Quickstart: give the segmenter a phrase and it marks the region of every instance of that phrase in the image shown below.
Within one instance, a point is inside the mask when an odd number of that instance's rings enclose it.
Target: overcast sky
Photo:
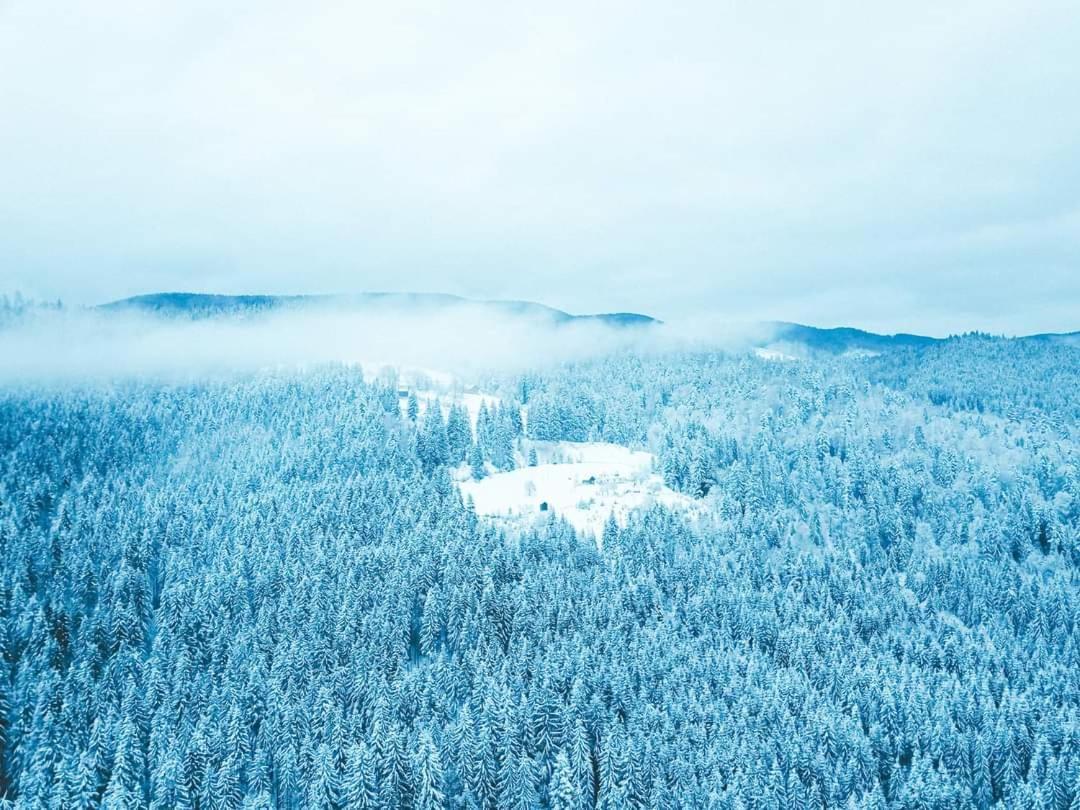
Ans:
[[[303,2],[191,0],[0,0],[0,289],[87,304],[157,290],[294,293],[417,290],[537,300],[572,311],[638,310],[669,319],[701,313],[941,333],[977,328],[1010,333],[1080,329],[1080,9],[1075,0],[765,2]]]

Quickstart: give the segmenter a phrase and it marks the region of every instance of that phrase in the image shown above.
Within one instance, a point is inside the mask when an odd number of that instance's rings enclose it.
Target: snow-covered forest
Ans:
[[[6,383],[0,394],[0,798],[16,808],[553,808],[1017,808],[1077,810],[1080,792],[1080,346],[972,335],[930,345],[848,356],[816,352],[791,362],[742,351],[624,351],[475,377],[472,411],[451,394],[429,401],[397,378],[346,364],[220,374],[194,379]],[[592,533],[579,531],[553,507],[513,524],[480,516],[466,492],[486,479],[561,462],[574,443],[608,443],[652,464],[654,499],[642,495]]]

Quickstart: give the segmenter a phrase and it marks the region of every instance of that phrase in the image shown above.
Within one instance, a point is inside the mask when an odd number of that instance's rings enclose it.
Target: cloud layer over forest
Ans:
[[[513,371],[595,356],[622,349],[647,352],[694,346],[741,348],[768,336],[768,327],[725,324],[701,320],[626,329],[588,320],[557,324],[544,317],[500,313],[482,305],[467,303],[451,307],[415,311],[395,306],[370,306],[359,309],[332,307],[298,307],[241,315],[199,318],[167,317],[133,311],[97,309],[31,312],[0,330],[0,380],[37,380],[140,376],[184,376],[334,363],[360,364],[371,373],[384,366],[425,369],[465,376],[491,371]]]

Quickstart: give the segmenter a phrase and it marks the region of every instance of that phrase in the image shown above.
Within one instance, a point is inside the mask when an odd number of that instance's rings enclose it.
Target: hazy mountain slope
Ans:
[[[411,310],[441,310],[464,306],[477,306],[499,314],[541,318],[557,323],[592,321],[620,327],[646,326],[659,322],[648,315],[622,312],[576,315],[538,303],[523,301],[479,301],[448,294],[428,293],[388,293],[378,292],[349,295],[312,295],[290,296],[248,295],[217,295],[168,292],[136,296],[104,304],[99,308],[110,310],[142,310],[164,315],[202,317],[258,312],[274,309],[319,306],[343,309],[360,309],[379,306]]]
[[[774,328],[772,343],[788,343],[801,345],[813,350],[837,354],[853,351],[867,351],[876,353],[898,349],[922,349],[939,345],[954,338],[940,338],[915,334],[901,333],[886,335],[849,327],[823,328],[788,322],[775,322],[771,324]],[[1014,338],[1021,341],[1074,342],[1080,337],[1078,332],[1064,333],[1043,333]]]
[[[800,344],[812,349],[835,353],[855,350],[880,351],[902,347],[913,347],[917,348],[932,345],[940,340],[936,338],[910,334],[883,335],[849,327],[821,328],[786,322],[775,322],[774,341],[783,341]]]

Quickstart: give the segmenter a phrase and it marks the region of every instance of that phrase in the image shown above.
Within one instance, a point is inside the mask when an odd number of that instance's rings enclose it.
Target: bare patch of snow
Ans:
[[[456,384],[456,378],[448,372],[436,369],[423,367],[381,363],[368,360],[361,363],[362,372],[366,382],[373,382],[379,380],[386,382],[392,381],[405,388],[412,389],[418,388],[448,390]]]
[[[464,498],[471,498],[478,514],[509,526],[522,526],[553,512],[569,521],[578,531],[600,538],[606,521],[612,516],[623,525],[631,513],[645,509],[655,504],[697,512],[701,508],[694,500],[665,486],[659,474],[653,472],[653,454],[607,443],[531,442],[529,446],[537,450],[538,465],[490,475],[482,480],[459,480],[458,485]]]
[[[762,347],[758,347],[754,349],[754,354],[761,359],[775,361],[794,361],[799,358],[785,353],[774,348]]]

